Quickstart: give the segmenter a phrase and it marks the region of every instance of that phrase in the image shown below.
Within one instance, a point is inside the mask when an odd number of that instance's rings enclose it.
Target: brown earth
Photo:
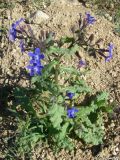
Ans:
[[[94,14],[90,9],[86,8],[76,1],[64,0],[59,1],[53,2],[50,6],[44,9],[45,13],[49,14],[49,20],[45,21],[40,25],[34,24],[30,24],[33,30],[34,34],[38,40],[41,35],[41,30],[45,32],[50,31],[55,32],[56,39],[58,39],[62,36],[73,36],[72,28],[78,28],[78,22],[80,12],[84,16],[86,12],[90,12],[97,20],[94,25],[90,26],[87,30],[87,36],[89,37],[90,34],[94,34],[94,42],[100,38],[104,39],[102,43],[101,42],[101,47],[106,48],[111,41],[114,45],[113,57],[110,62],[106,63],[104,59],[98,54],[96,59],[90,56],[82,49],[79,52],[83,59],[85,59],[87,63],[87,67],[90,71],[83,77],[94,90],[95,92],[100,91],[107,90],[110,94],[110,102],[115,101],[118,107],[120,104],[120,66],[119,68],[120,62],[120,37],[114,34],[113,29],[114,25],[104,18]],[[119,128],[120,122],[120,115],[117,111],[115,120],[112,120],[112,124],[108,128],[108,135],[106,145],[100,148],[94,148],[92,151],[91,148],[82,148],[81,143],[77,144],[75,141],[76,149],[70,153],[69,152],[61,151],[58,156],[53,156],[53,152],[48,149],[37,149],[34,154],[33,159],[44,160],[95,160],[93,159],[100,160],[107,160],[111,158],[113,160],[120,160],[120,126]],[[5,84],[12,84],[16,83],[23,86],[23,87],[27,86],[29,81],[25,79],[24,72],[25,67],[28,63],[28,57],[27,52],[23,53],[20,52],[18,39],[11,47],[11,43],[7,41],[6,37],[3,37],[0,44],[1,50],[5,51],[0,53],[0,70],[1,76],[0,85]],[[28,8],[20,4],[16,3],[14,9],[10,11],[8,10],[5,11],[1,10],[1,13],[5,14],[8,20],[4,20],[3,25],[9,28],[10,23],[22,17],[26,18],[29,14],[29,12],[35,11],[36,8],[32,8],[30,5]],[[79,60],[72,58],[70,64],[66,60],[65,64],[74,66]],[[98,158],[92,155],[93,150],[96,152],[99,150]],[[0,135],[4,134],[3,132],[7,129],[3,129]]]

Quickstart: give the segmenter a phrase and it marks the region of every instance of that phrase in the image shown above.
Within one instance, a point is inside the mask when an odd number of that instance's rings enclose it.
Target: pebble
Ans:
[[[114,150],[117,152],[119,152],[119,148],[118,147]]]
[[[109,126],[114,127],[115,125],[115,123],[111,123],[111,125]]]
[[[117,136],[114,138],[114,142],[119,142],[120,138],[119,136]]]
[[[92,5],[88,3],[85,3],[85,6],[88,8],[92,7]]]
[[[110,21],[112,21],[112,17],[107,13],[105,14],[105,18],[106,18]]]
[[[5,81],[5,83],[6,85],[9,81],[7,78]]]
[[[115,156],[117,155],[117,152],[115,150],[111,153]]]
[[[0,121],[4,120],[2,119],[4,118],[0,117]]]
[[[110,3],[111,10],[112,9],[114,9],[115,5],[114,7],[114,3]]]
[[[47,14],[40,10],[39,10],[35,12],[30,15],[30,21],[31,23],[40,24],[45,21],[49,19],[49,16]]]
[[[115,99],[110,99],[110,103],[112,103],[114,100]]]

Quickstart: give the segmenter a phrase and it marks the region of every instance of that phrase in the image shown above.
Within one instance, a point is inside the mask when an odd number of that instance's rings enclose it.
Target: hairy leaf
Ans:
[[[53,127],[59,130],[61,128],[61,124],[63,120],[63,118],[61,118],[65,115],[65,111],[63,107],[56,104],[54,105],[50,108],[48,115],[49,113],[51,124],[52,122]]]

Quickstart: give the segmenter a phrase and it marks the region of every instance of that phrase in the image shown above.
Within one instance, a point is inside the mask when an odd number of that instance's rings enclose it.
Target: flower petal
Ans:
[[[40,54],[40,48],[36,48],[35,50],[35,54]]]
[[[28,54],[30,57],[34,57],[34,53],[33,52],[29,52]]]

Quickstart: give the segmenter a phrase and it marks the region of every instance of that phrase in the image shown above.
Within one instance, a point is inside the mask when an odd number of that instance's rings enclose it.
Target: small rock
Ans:
[[[109,16],[108,12],[107,14],[106,12],[105,17],[108,18]]]
[[[112,21],[112,17],[110,15],[108,20],[111,21]]]
[[[110,21],[112,21],[112,17],[107,13],[106,12],[105,17]]]
[[[4,120],[2,119],[4,118],[0,117],[0,121]]]
[[[114,150],[117,152],[119,152],[119,148],[118,147]]]
[[[110,126],[112,127],[115,127],[115,124],[113,123],[112,122]]]
[[[85,6],[88,8],[92,7],[92,5],[88,3],[85,3]]]
[[[112,9],[114,9],[115,5],[114,7],[114,3],[110,3],[111,10]]]
[[[5,83],[6,85],[9,81],[7,78],[5,81]]]
[[[49,17],[46,13],[45,13],[42,11],[39,10],[35,12],[30,15],[30,22],[37,24],[40,24],[50,18]]]
[[[115,156],[117,155],[117,152],[115,150],[111,153]]]
[[[111,103],[115,100],[111,98],[110,100],[110,104]]]
[[[119,138],[120,140],[119,136],[117,136],[114,138],[114,142],[119,142]]]

